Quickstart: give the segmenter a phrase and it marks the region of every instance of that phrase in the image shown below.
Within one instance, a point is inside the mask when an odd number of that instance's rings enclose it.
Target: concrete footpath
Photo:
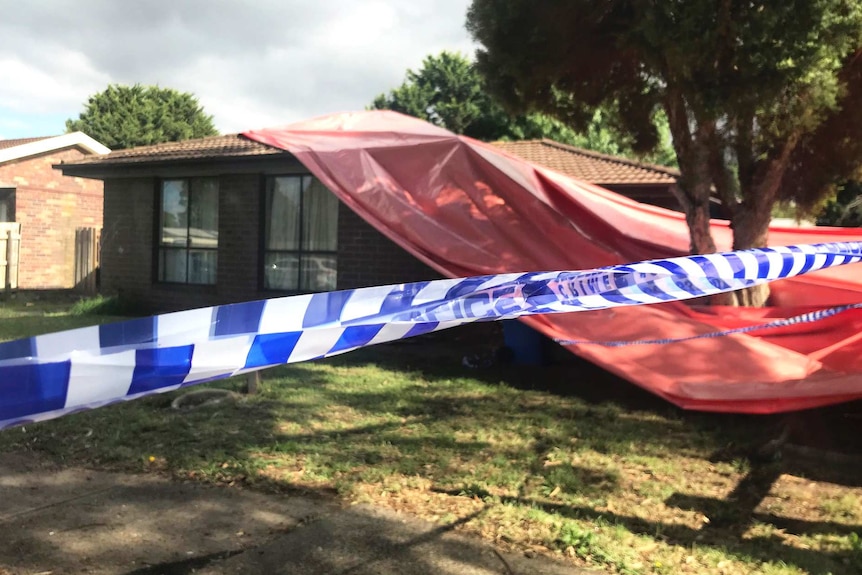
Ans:
[[[344,507],[333,501],[285,495],[269,495],[242,489],[178,482],[152,475],[128,475],[58,467],[24,455],[0,453],[0,575],[122,574],[127,575],[245,574],[458,575],[523,574],[552,575],[573,574],[580,570],[548,558],[499,553],[485,542],[453,533],[454,525],[433,524],[386,510],[364,506]]]

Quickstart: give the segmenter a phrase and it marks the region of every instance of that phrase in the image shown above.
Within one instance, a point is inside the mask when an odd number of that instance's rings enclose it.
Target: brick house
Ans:
[[[53,137],[0,140],[0,221],[21,223],[21,238],[18,274],[18,288],[27,289],[72,288],[75,284],[75,237],[77,228],[98,228],[102,226],[103,186],[101,182],[62,174],[54,165],[64,162],[75,162],[96,155],[107,154],[110,150],[92,138],[80,132]]]
[[[289,153],[233,134],[112,152],[108,155],[65,162],[57,166],[65,175],[103,180],[105,193],[101,275],[103,292],[118,294],[155,310],[172,310],[264,298],[287,294],[436,279],[441,276],[391,241],[345,206]],[[596,175],[613,170],[619,181],[616,190],[664,205],[673,204],[669,188],[675,181],[675,172],[578,150],[581,167],[593,162],[593,179],[614,190],[614,180]],[[555,149],[550,141],[498,144],[514,154]]]

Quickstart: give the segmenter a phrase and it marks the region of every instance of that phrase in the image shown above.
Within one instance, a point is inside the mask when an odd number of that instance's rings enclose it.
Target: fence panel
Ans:
[[[75,288],[86,293],[96,293],[98,289],[98,271],[100,264],[100,250],[101,228],[77,228],[75,236]]]
[[[21,224],[16,222],[4,222],[0,224],[0,276],[3,280],[3,289],[18,289],[18,277],[20,250],[21,234]]]

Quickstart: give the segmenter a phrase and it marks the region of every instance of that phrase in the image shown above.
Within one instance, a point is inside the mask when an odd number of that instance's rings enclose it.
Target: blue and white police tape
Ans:
[[[689,299],[726,292],[834,266],[862,262],[862,241],[771,248],[649,261],[585,271],[530,272],[422,282],[280,298],[191,310],[33,337],[0,344],[0,428],[40,420],[269,367],[335,355],[361,347],[409,337],[477,321],[513,318],[529,314],[561,313]]]
[[[639,340],[619,340],[603,341],[555,339],[555,342],[561,345],[596,345],[606,347],[622,347],[638,345],[663,345],[701,339],[708,339],[722,337],[737,334],[744,334],[764,330],[820,321],[854,309],[862,309],[862,303],[856,303],[818,310],[787,318],[783,318],[759,324],[731,329],[715,331],[697,335],[675,338],[666,338]]]

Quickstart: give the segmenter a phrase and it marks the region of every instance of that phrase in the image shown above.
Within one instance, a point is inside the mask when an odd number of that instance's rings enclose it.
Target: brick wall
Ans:
[[[343,289],[420,281],[440,278],[441,275],[417,259],[379,232],[344,204],[339,203],[339,225],[338,288]]]
[[[103,186],[100,181],[66,176],[51,166],[64,161],[73,162],[86,155],[75,147],[0,165],[0,184],[16,188],[15,220],[22,224],[22,239],[20,255],[19,287],[25,289],[68,288],[74,287],[75,230],[79,227],[102,227]]]
[[[102,266],[102,291],[107,294],[116,294],[147,309],[165,311],[207,306],[259,298],[257,289],[258,235],[260,178],[257,174],[219,177],[219,242],[217,283],[213,286],[160,284],[154,281],[154,249],[157,188],[157,180],[152,178],[108,179],[105,183],[105,224],[103,233]]]
[[[153,261],[154,223],[157,179],[151,178],[108,179],[105,184],[105,224],[103,234],[102,269],[102,288],[106,294],[118,294],[153,311],[167,311],[272,297],[276,294],[259,290],[261,217],[260,210],[263,180],[260,174],[220,175],[218,272],[216,286],[165,285],[154,282]],[[338,289],[433,279],[440,276],[383,236],[343,204],[339,204],[339,226]]]
[[[152,250],[155,184],[151,178],[105,180],[104,212],[105,218],[102,235],[101,270],[101,287],[103,292],[111,294],[119,293],[133,300],[149,300],[152,278]]]
[[[260,211],[262,187],[262,177],[258,174],[221,176],[220,181],[219,247],[217,284],[219,293],[222,298],[220,302],[233,302],[268,297],[257,290],[259,284],[261,217]]]

